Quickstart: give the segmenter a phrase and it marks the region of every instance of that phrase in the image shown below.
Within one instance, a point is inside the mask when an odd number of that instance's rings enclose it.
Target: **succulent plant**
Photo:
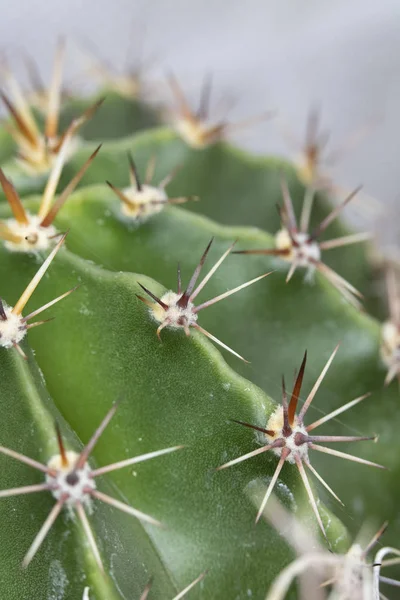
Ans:
[[[279,158],[250,156],[224,139],[231,131],[226,121],[205,127],[208,87],[197,112],[191,110],[176,79],[169,79],[180,104],[172,127],[162,124],[163,113],[109,75],[98,97],[61,99],[60,49],[48,98],[66,135],[57,135],[57,143],[44,152],[39,166],[21,148],[25,117],[39,114],[22,96],[6,101],[19,133],[9,120],[1,134],[0,265],[0,400],[4,412],[0,438],[1,594],[9,600],[28,598],[101,600],[155,598],[265,599],[274,580],[294,560],[294,550],[283,535],[260,516],[273,512],[272,487],[281,501],[311,533],[317,561],[341,565],[362,523],[376,528],[386,519],[385,546],[399,546],[398,487],[400,444],[396,420],[399,398],[399,312],[395,270],[388,277],[390,315],[384,329],[377,317],[387,311],[384,287],[376,300],[376,275],[364,234],[352,231],[340,218],[341,209],[354,195],[338,199],[322,185],[314,170],[305,183],[295,164]],[[47,307],[54,321],[39,328],[25,323]],[[308,353],[294,379],[293,392],[281,381],[294,373],[306,349]],[[320,447],[318,443],[342,441],[341,451]],[[323,436],[308,435],[312,428],[324,424]],[[198,283],[206,258],[213,267]],[[371,569],[367,598],[373,598],[374,577]],[[296,417],[296,406],[303,402],[302,388],[309,394]],[[292,585],[288,597],[300,597],[300,591]],[[310,466],[308,449],[319,451]],[[321,249],[334,249],[320,262]],[[29,299],[30,315],[20,316]],[[302,424],[306,409],[312,425]],[[356,453],[347,445],[360,440]],[[307,478],[303,462],[315,477]],[[79,121],[82,137],[75,138]],[[318,402],[310,404],[318,388]]]

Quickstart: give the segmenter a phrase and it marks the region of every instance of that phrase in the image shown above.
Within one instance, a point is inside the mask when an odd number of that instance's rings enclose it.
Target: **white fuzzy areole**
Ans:
[[[293,426],[291,426],[292,432],[290,436],[286,437],[283,436],[283,409],[282,405],[279,405],[269,419],[266,428],[275,432],[275,436],[266,436],[269,442],[279,439],[283,439],[285,442],[285,446],[271,449],[275,454],[280,457],[284,448],[290,449],[290,453],[286,459],[290,464],[295,464],[297,457],[301,460],[308,459],[308,444],[304,443],[300,445],[295,445],[295,437],[297,433],[300,433],[307,436],[307,432],[303,424],[298,421],[297,416],[295,416]]]
[[[19,143],[19,157],[16,159],[21,168],[30,175],[45,174],[49,172],[53,166],[57,155],[54,150],[60,140],[58,136],[51,138],[46,138],[43,136],[37,139],[37,146],[34,148],[22,138]],[[75,136],[70,139],[65,159],[66,163],[76,151],[81,144],[81,140],[78,136]]]
[[[175,122],[174,126],[177,132],[184,141],[191,147],[195,149],[202,149],[206,147],[216,140],[210,138],[213,127],[202,121],[197,119],[179,118]]]
[[[93,490],[97,488],[94,480],[91,476],[92,471],[87,461],[82,468],[76,470],[74,468],[80,455],[72,451],[66,451],[67,465],[64,467],[61,455],[56,455],[50,458],[47,465],[50,469],[54,469],[57,472],[55,476],[46,474],[46,482],[55,487],[51,491],[54,498],[58,501],[63,495],[67,495],[66,506],[71,508],[78,502],[85,504],[90,510],[91,506],[90,492],[84,490]],[[76,480],[72,481],[68,481],[68,477],[76,475]]]
[[[3,307],[7,320],[0,319],[0,347],[9,348],[13,347],[14,344],[19,344],[25,336],[27,332],[27,326],[21,315],[17,315],[12,312],[12,308],[3,302]]]
[[[289,250],[291,252],[281,258],[289,262],[296,262],[300,267],[311,268],[315,268],[312,261],[320,261],[321,255],[321,251],[318,243],[314,240],[310,241],[310,237],[308,233],[298,232],[293,232],[293,238],[298,245],[294,247],[288,231],[284,228],[277,233],[275,237],[275,244],[277,249],[284,250]]]
[[[128,207],[125,203],[122,203],[121,209],[124,215],[135,220],[144,220],[162,211],[165,205],[168,201],[168,197],[166,193],[163,189],[145,184],[143,184],[141,190],[139,190],[133,186],[124,189],[123,194],[132,202],[132,206]]]
[[[365,600],[365,593],[364,578],[369,575],[369,570],[365,561],[362,548],[359,544],[353,544],[348,552],[335,571],[335,578],[334,591],[338,596],[344,600]],[[372,579],[370,576],[371,594],[372,599]]]
[[[52,247],[57,242],[54,238],[58,232],[53,225],[46,227],[42,227],[39,223],[43,220],[37,216],[27,213],[29,223],[26,225],[20,223],[14,219],[9,219],[4,222],[11,233],[23,239],[17,243],[9,241],[4,241],[4,245],[10,252],[28,252],[45,251]]]
[[[382,325],[381,332],[381,352],[382,360],[389,369],[397,364],[400,372],[400,329],[396,324],[391,321],[387,321]]]
[[[181,296],[181,294],[178,294],[172,291],[168,291],[159,299],[164,303],[168,305],[168,309],[164,310],[159,304],[155,304],[151,311],[152,316],[157,322],[162,323],[168,322],[168,327],[175,329],[189,327],[195,324],[198,318],[197,314],[193,311],[194,307],[193,303],[189,302],[186,308],[182,308],[176,305]]]

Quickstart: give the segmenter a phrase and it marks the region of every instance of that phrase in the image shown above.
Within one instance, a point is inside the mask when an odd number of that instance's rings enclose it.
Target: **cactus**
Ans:
[[[181,108],[172,121],[176,130],[161,124],[161,112],[141,99],[125,98],[118,87],[91,99],[69,98],[57,118],[66,134],[59,137],[49,164],[27,169],[4,131],[0,143],[2,195],[0,205],[0,398],[4,409],[0,440],[2,549],[0,588],[3,597],[108,600],[149,598],[265,598],[273,581],[295,557],[290,544],[264,518],[272,491],[317,538],[321,561],[341,562],[363,522],[390,520],[384,545],[396,544],[399,533],[397,510],[398,434],[394,415],[398,405],[398,318],[395,275],[389,278],[390,322],[381,353],[381,323],[360,309],[362,293],[367,307],[373,298],[371,261],[365,234],[351,232],[338,213],[355,194],[341,198],[334,209],[331,194],[318,189],[316,176],[305,188],[296,166],[280,158],[253,158],[228,143],[229,125],[206,125],[207,110],[192,112],[176,80],[170,79]],[[25,323],[47,307],[52,322]],[[54,96],[60,89],[60,49],[56,59]],[[12,100],[5,99],[18,126],[24,128]],[[381,315],[387,303],[383,292],[373,312]],[[319,447],[319,442],[339,442],[340,450]],[[287,382],[301,362],[293,387]],[[317,451],[311,467],[307,450]],[[306,390],[305,405],[294,413]],[[308,433],[321,424],[321,436]],[[75,138],[78,121],[84,137]],[[29,300],[29,315],[20,315]],[[311,425],[302,422],[306,409]],[[307,349],[308,365],[300,360]]]

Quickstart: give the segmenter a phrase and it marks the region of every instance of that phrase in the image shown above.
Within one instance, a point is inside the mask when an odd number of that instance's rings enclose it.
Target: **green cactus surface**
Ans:
[[[169,290],[176,292],[178,264],[184,291],[208,243],[213,240],[201,278],[235,242],[234,250],[273,248],[280,223],[277,205],[282,206],[282,177],[288,184],[297,216],[306,193],[293,164],[279,158],[251,156],[223,141],[200,150],[191,148],[168,127],[160,125],[160,110],[106,90],[106,101],[81,130],[81,143],[65,163],[57,191],[63,191],[100,142],[102,147],[51,225],[68,235],[22,314],[30,313],[78,285],[72,294],[44,312],[43,319],[55,319],[28,332],[20,344],[25,360],[16,348],[3,348],[0,323],[0,400],[3,412],[0,445],[44,463],[60,452],[58,429],[66,449],[79,453],[116,402],[116,412],[93,449],[89,462],[92,469],[159,450],[183,445],[176,451],[110,472],[96,479],[98,490],[162,522],[159,527],[93,498],[88,517],[104,568],[103,573],[76,512],[63,509],[28,568],[21,569],[23,557],[56,501],[50,490],[0,499],[2,534],[0,557],[0,596],[9,600],[36,599],[89,600],[138,600],[151,579],[150,599],[171,599],[204,571],[206,577],[188,593],[192,599],[263,600],[273,580],[295,556],[290,546],[263,518],[255,525],[257,510],[278,463],[278,457],[269,451],[221,471],[216,468],[267,443],[264,434],[234,422],[239,420],[264,429],[282,398],[282,375],[291,394],[294,372],[298,373],[305,349],[309,355],[299,402],[304,401],[338,342],[340,347],[307,413],[306,425],[371,391],[370,396],[319,429],[320,435],[377,437],[368,441],[334,444],[334,448],[388,468],[378,469],[310,450],[310,462],[345,504],[341,506],[310,473],[310,481],[326,533],[320,542],[336,552],[345,552],[364,523],[391,522],[384,541],[395,546],[400,534],[398,491],[400,445],[395,414],[399,400],[397,380],[384,387],[387,368],[381,359],[381,322],[350,304],[319,271],[308,281],[301,267],[286,284],[290,264],[278,256],[229,254],[199,294],[198,305],[262,275],[271,274],[198,313],[198,324],[247,361],[243,361],[198,330],[166,327],[156,336],[160,321],[143,287],[160,299]],[[57,232],[45,252],[16,252],[0,240],[0,295],[5,306],[13,307],[59,238]],[[154,156],[153,187],[171,174],[165,193],[183,206],[162,201],[148,218],[129,218],[117,193],[128,194],[131,155],[141,184]],[[369,242],[327,250],[322,260],[370,299],[374,296]],[[49,175],[25,173],[10,151],[9,138],[0,134],[1,166],[29,214],[37,214]],[[278,497],[317,536],[321,532],[295,464],[284,464],[274,491]],[[0,490],[42,483],[45,475],[0,450]],[[315,227],[334,208],[327,195],[319,192],[314,201],[310,227]],[[96,99],[68,99],[62,114],[63,128]],[[330,239],[353,233],[339,216],[321,238]],[[3,186],[0,220],[5,223],[13,214]],[[378,313],[387,304],[382,293]],[[287,597],[298,598],[295,586]]]

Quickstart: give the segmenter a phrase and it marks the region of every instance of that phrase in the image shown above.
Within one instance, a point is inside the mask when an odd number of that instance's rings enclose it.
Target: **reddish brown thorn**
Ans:
[[[189,283],[185,291],[177,303],[177,306],[181,308],[186,308],[188,304],[189,299],[196,284],[198,278],[207,256],[211,246],[214,238],[212,237],[205,250],[202,256],[198,265],[195,270]]]
[[[142,190],[142,186],[136,165],[130,152],[128,152],[129,172],[130,172],[131,180],[135,181],[136,186],[138,192]]]
[[[4,309],[3,303],[1,297],[0,299],[0,319],[3,321],[7,321],[7,316]]]
[[[8,110],[12,116],[21,134],[32,146],[37,147],[38,140],[37,139],[21,116],[18,111],[4,93],[5,92],[0,92],[0,96],[5,104]]]
[[[274,436],[275,432],[271,430],[267,430],[263,428],[244,422],[234,419],[230,419],[230,421],[234,422],[253,429],[264,433],[269,436],[272,437]]]
[[[0,183],[9,204],[16,220],[21,224],[28,225],[29,222],[26,213],[25,209],[17,192],[11,181],[7,179],[2,169],[0,167]]]
[[[212,73],[209,73],[205,76],[201,91],[199,107],[196,113],[196,118],[203,121],[207,119],[209,115],[210,104],[210,100],[212,87]]]
[[[314,240],[320,236],[328,227],[331,223],[339,214],[343,209],[356,195],[363,187],[361,185],[356,188],[337,206],[333,209],[313,231],[310,236],[310,240]]]
[[[156,302],[165,310],[169,309],[168,305],[163,302],[150,291],[141,284],[138,281],[139,286]]]
[[[286,249],[277,249],[273,248],[275,249],[255,249],[249,250],[233,251],[232,254],[248,254],[261,255],[284,256],[290,254],[290,248]]]
[[[283,417],[283,425],[282,432],[285,438],[292,434],[292,430],[289,424],[288,409],[287,395],[284,377],[282,374],[282,395]]]
[[[292,394],[288,409],[288,415],[289,423],[292,427],[294,421],[298,400],[300,395],[303,378],[307,359],[307,350],[305,352],[302,363],[298,374],[295,383]]]
[[[61,462],[63,467],[67,467],[68,465],[68,461],[62,436],[60,428],[58,423],[55,423],[55,427],[56,431],[58,445],[61,458]]]

